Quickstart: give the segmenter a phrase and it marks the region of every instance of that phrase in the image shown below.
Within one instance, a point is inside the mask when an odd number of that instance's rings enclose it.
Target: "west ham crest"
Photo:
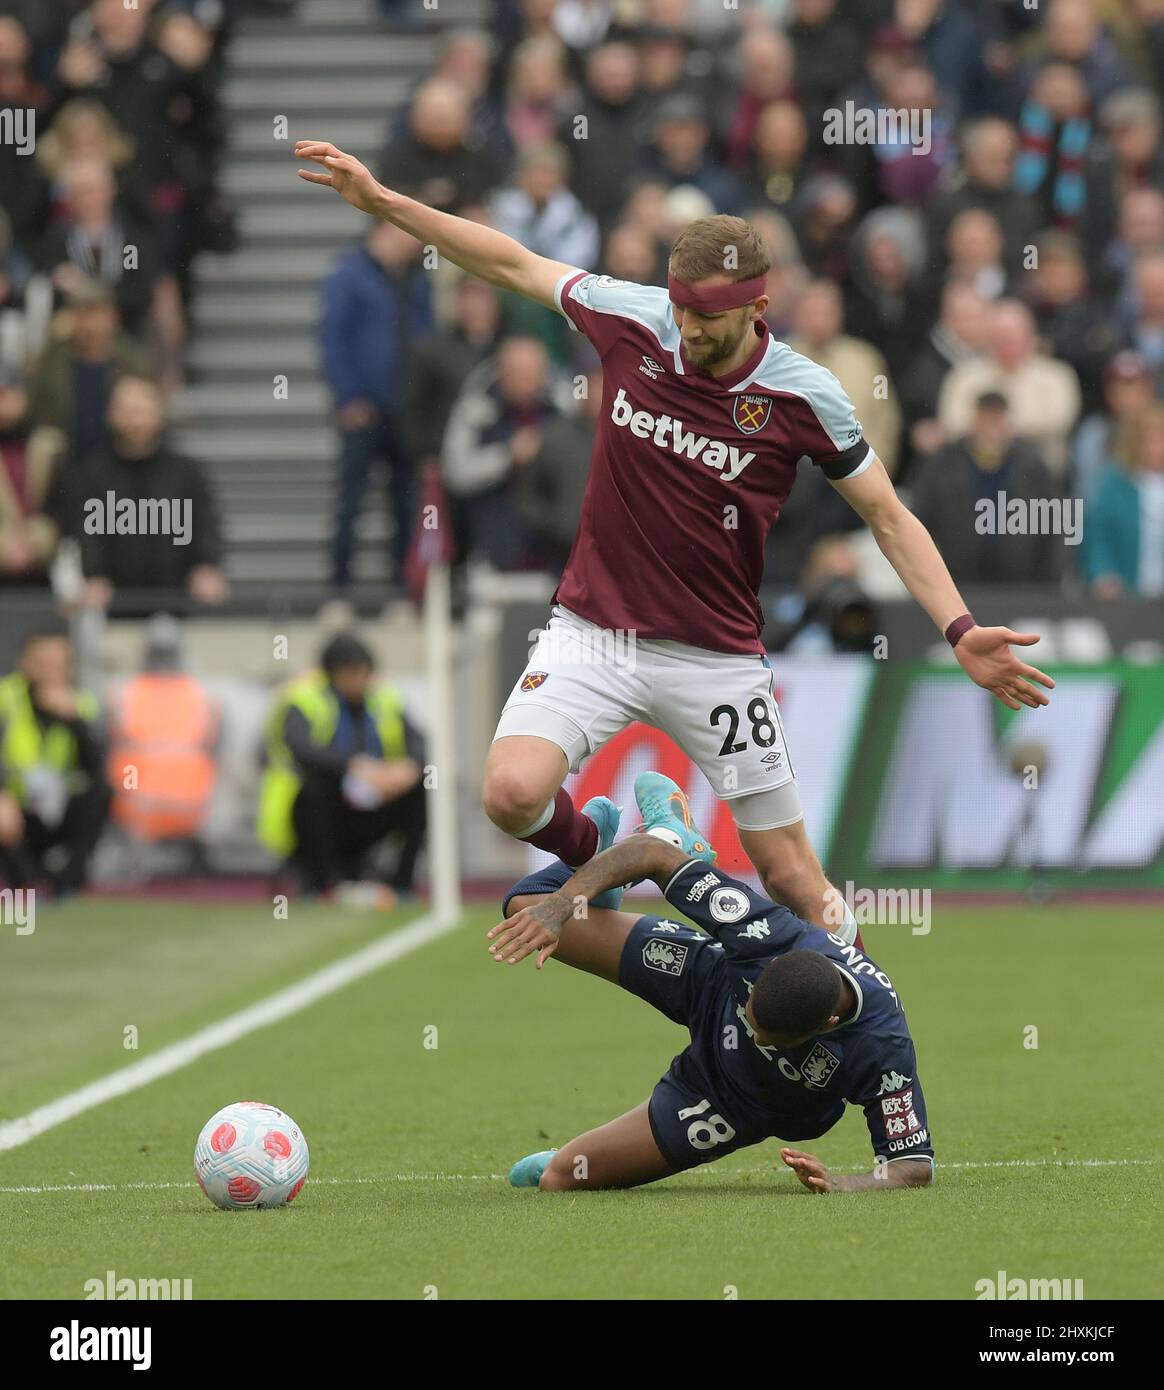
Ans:
[[[759,432],[767,424],[771,411],[773,398],[767,395],[742,393],[736,396],[733,403],[732,421],[742,434],[751,435]]]
[[[543,684],[549,678],[549,673],[542,671],[531,671],[526,673],[521,682],[520,688],[522,692],[529,692],[535,690]]]

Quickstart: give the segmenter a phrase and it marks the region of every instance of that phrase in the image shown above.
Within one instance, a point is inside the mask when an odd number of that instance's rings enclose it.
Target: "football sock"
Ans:
[[[531,832],[519,834],[517,838],[547,852],[555,854],[567,864],[576,867],[588,861],[595,854],[598,844],[598,829],[596,823],[576,808],[568,792],[563,787],[558,792],[549,809],[549,818]]]
[[[510,888],[503,897],[503,916],[509,917],[509,904],[514,898],[519,896],[552,894],[562,888],[572,875],[574,870],[559,860],[525,876]]]

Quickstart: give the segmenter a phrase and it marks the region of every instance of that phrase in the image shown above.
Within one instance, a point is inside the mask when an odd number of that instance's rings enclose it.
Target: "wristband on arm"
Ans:
[[[965,613],[952,621],[945,630],[945,637],[952,649],[956,647],[966,632],[977,625],[974,619],[970,613]]]

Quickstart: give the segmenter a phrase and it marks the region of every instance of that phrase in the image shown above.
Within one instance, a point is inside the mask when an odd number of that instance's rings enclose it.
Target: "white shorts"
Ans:
[[[543,737],[561,747],[575,773],[583,761],[632,722],[639,721],[665,732],[698,766],[718,796],[729,803],[738,828],[748,830],[772,829],[801,820],[803,813],[774,692],[773,674],[765,656],[714,652],[675,641],[640,639],[598,627],[557,605],[503,708],[493,740],[522,735]]]

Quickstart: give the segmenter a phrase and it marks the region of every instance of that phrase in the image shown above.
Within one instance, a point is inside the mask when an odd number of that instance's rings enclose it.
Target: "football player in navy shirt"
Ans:
[[[710,866],[710,850],[693,826],[651,815],[648,800],[643,834],[631,836],[574,871],[560,861],[523,878],[506,896],[506,919],[488,932],[493,959],[514,964],[535,953],[539,970],[550,956],[621,985],[688,1029],[691,1042],[674,1060],[646,1102],[558,1149],[531,1154],[514,1165],[509,1181],[546,1190],[627,1187],[654,1181],[773,1137],[785,1141],[780,1157],[813,1193],[854,1192],[929,1185],[932,1177],[933,1152],[914,1046],[897,991],[888,976],[856,946],[803,920]],[[839,1121],[847,1103],[863,1108],[873,1149],[874,1167],[859,1175],[836,1175],[798,1145],[819,1138]],[[657,883],[681,920],[592,907],[594,897],[648,877]]]

